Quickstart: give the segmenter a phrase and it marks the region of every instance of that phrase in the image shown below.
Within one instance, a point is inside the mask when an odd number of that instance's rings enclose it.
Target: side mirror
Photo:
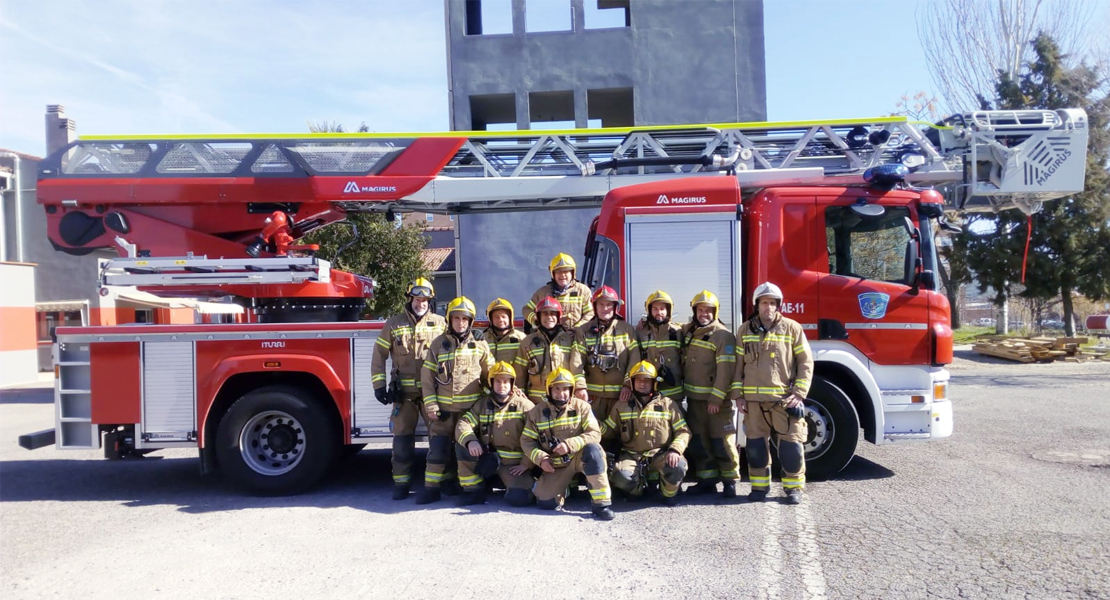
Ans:
[[[923,270],[918,275],[917,279],[919,284],[927,290],[937,290],[935,273],[931,270]]]

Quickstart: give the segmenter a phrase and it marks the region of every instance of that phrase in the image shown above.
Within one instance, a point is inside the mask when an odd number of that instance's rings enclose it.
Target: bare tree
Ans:
[[[1102,50],[1096,47],[1105,33],[1105,4],[1087,0],[933,0],[920,3],[917,16],[919,35],[936,90],[947,114],[981,108],[984,99],[993,98],[1000,70],[1015,80],[1021,68],[1032,56],[1031,42],[1039,32],[1045,32],[1055,39],[1065,54],[1085,54]]]

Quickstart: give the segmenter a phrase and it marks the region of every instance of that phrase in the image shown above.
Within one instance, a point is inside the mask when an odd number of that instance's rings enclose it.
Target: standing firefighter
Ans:
[[[512,304],[502,298],[497,298],[488,305],[486,313],[489,323],[489,327],[483,337],[487,342],[497,361],[504,361],[512,364],[516,356],[520,341],[525,337],[524,333],[514,328],[514,310]]]
[[[558,369],[547,377],[547,395],[527,413],[526,424],[521,437],[521,446],[530,460],[541,468],[542,473],[533,490],[539,507],[553,510],[562,505],[568,489],[577,473],[582,473],[585,477],[593,505],[593,514],[602,521],[615,518],[611,508],[611,499],[605,455],[600,445],[601,431],[588,403],[572,396],[575,377],[565,369]]]
[[[619,397],[629,367],[640,360],[640,351],[635,329],[617,314],[617,308],[623,304],[615,290],[608,286],[603,286],[594,293],[592,299],[595,316],[575,330],[576,348],[582,359],[588,396],[596,418],[601,422],[608,417],[610,408]]]
[[[497,362],[489,372],[490,394],[480,400],[459,419],[456,431],[459,476],[464,492],[462,505],[482,504],[486,498],[486,480],[498,476],[506,489],[505,499],[513,506],[526,506],[533,501],[532,489],[535,480],[531,473],[533,464],[522,452],[521,437],[525,424],[526,414],[535,405],[514,385],[515,369],[509,362]]]
[[[574,329],[588,320],[592,315],[593,311],[590,300],[590,288],[576,279],[576,263],[570,255],[561,253],[554,257],[549,266],[551,281],[537,289],[523,311],[526,331],[539,325],[537,318],[537,306],[545,297],[552,297],[559,301],[563,308],[562,323],[567,329]]]
[[[704,289],[692,299],[690,304],[694,311],[693,321],[684,326],[682,339],[683,353],[684,387],[687,399],[687,420],[692,431],[691,456],[695,464],[699,483],[691,490],[695,493],[715,493],[718,477],[723,481],[723,497],[736,498],[736,484],[739,478],[739,458],[736,446],[735,408],[728,396],[735,367],[735,337],[718,319],[719,301],[715,294]]]
[[[650,476],[659,477],[663,502],[669,506],[676,506],[680,487],[689,465],[683,455],[690,438],[690,432],[678,403],[656,391],[657,369],[649,361],[641,361],[632,366],[628,373],[632,388],[631,397],[616,401],[602,428],[605,436],[613,436],[619,439],[621,446],[612,477],[612,485],[634,497],[642,495]]]
[[[684,396],[681,350],[682,327],[672,320],[673,302],[670,296],[662,290],[657,290],[649,295],[645,303],[646,314],[636,327],[640,343],[642,358],[656,367],[659,379],[659,393],[680,402]]]
[[[420,382],[420,370],[431,341],[444,332],[446,324],[444,318],[430,311],[430,303],[434,297],[434,289],[428,279],[418,278],[409,285],[405,295],[409,298],[403,314],[392,316],[385,324],[375,346],[372,359],[371,376],[376,398],[383,404],[394,404],[390,419],[390,429],[393,435],[392,470],[394,484],[393,499],[400,500],[407,497],[411,487],[411,469],[414,456],[416,424],[421,417],[422,393]],[[391,379],[387,388],[385,368],[388,358],[392,358]]]
[[[581,356],[576,350],[574,332],[562,325],[562,308],[559,302],[553,298],[547,296],[538,303],[536,309],[538,328],[521,341],[514,364],[517,370],[517,378],[529,398],[536,402],[542,400],[546,393],[546,380],[549,375],[560,368],[564,368],[571,372],[575,380],[575,396],[585,401],[588,399],[583,371]]]
[[[487,343],[474,337],[472,326],[476,311],[473,303],[466,297],[457,297],[449,303],[447,310],[448,331],[435,339],[428,349],[421,374],[425,416],[429,424],[429,449],[427,454],[424,491],[417,502],[423,504],[440,500],[440,487],[454,477],[447,469],[459,417],[473,405],[483,393],[482,386],[494,361]]]
[[[770,486],[770,468],[769,439],[773,431],[778,439],[779,456],[782,464],[782,483],[789,504],[800,504],[805,481],[804,443],[808,433],[804,412],[804,400],[810,388],[814,365],[811,350],[801,325],[778,312],[784,296],[774,283],[766,282],[759,286],[752,296],[757,313],[738,329],[737,361],[732,392],[744,415],[744,430],[747,437],[747,459],[751,484],[750,501],[764,501]]]

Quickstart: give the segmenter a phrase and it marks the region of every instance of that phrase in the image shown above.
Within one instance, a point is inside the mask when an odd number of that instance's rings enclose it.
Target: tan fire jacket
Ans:
[[[550,295],[560,302],[563,309],[563,319],[566,326],[572,329],[582,324],[593,317],[594,313],[591,299],[591,291],[589,287],[575,279],[567,288],[562,295],[556,295],[553,290],[553,283],[549,282],[536,290],[531,299],[525,306],[523,310],[523,319],[534,326],[538,325],[535,316],[535,308],[540,301]]]
[[[540,401],[546,394],[546,378],[553,371],[559,368],[566,368],[576,378],[575,389],[586,389],[581,355],[575,350],[575,340],[573,330],[562,329],[553,339],[549,340],[542,330],[535,331],[524,338],[520,343],[514,363],[517,373],[516,380],[532,401]]]
[[[615,318],[602,330],[597,319],[593,318],[577,328],[575,332],[575,348],[582,360],[587,390],[591,398],[618,398],[629,367],[640,361],[640,347],[635,329],[622,319]]]
[[[488,396],[482,398],[469,409],[459,420],[456,429],[456,441],[464,447],[471,441],[478,441],[486,451],[492,446],[498,453],[501,464],[511,466],[523,463],[527,466],[532,466],[531,462],[523,453],[521,445],[521,436],[525,425],[526,413],[535,406],[519,389],[514,387],[513,394],[509,397],[504,406],[499,406]]]
[[[682,358],[681,351],[682,327],[672,321],[656,325],[646,319],[642,319],[636,328],[640,343],[642,356],[640,360],[646,360],[652,363],[659,371],[663,366],[669,371],[674,381],[673,385],[663,382],[659,382],[659,393],[664,396],[680,399],[684,396]]]
[[[440,411],[459,413],[469,409],[483,393],[489,370],[494,365],[493,356],[486,341],[478,340],[470,333],[460,342],[452,333],[444,333],[437,337],[428,349],[421,373],[421,380],[425,406],[430,402],[438,403]]]
[[[524,339],[525,334],[515,328],[508,331],[502,336],[498,337],[492,328],[488,328],[482,338],[488,343],[497,363],[502,361],[513,364],[516,357],[520,341]],[[518,381],[518,385],[522,382]]]
[[[742,324],[738,330],[737,359],[731,392],[732,398],[750,401],[780,401],[792,392],[805,399],[811,385],[814,368],[813,356],[802,326],[797,322],[778,313],[776,320],[768,330],[763,328],[757,317]]]
[[[735,368],[735,337],[717,319],[710,324],[701,328],[696,322],[688,323],[683,327],[682,334],[684,381],[684,389],[688,400],[708,401],[712,404],[721,405],[728,395],[730,389]]]
[[[445,318],[429,311],[418,321],[407,311],[389,318],[385,324],[376,342],[372,356],[371,371],[371,378],[374,389],[379,389],[386,386],[386,360],[392,357],[393,367],[399,375],[401,388],[406,397],[421,395],[420,372],[423,365],[426,353],[432,341],[446,330]]]
[[[599,425],[593,414],[590,403],[572,397],[561,411],[545,397],[527,412],[526,424],[522,432],[521,443],[524,453],[534,464],[539,465],[544,458],[550,457],[556,467],[566,466],[587,444],[600,442],[601,436]],[[568,455],[556,456],[549,452],[561,442],[566,442],[570,449]]]
[[[602,427],[603,437],[613,436],[620,438],[622,450],[643,457],[650,457],[660,451],[674,450],[680,454],[684,453],[690,439],[691,434],[678,403],[667,397],[656,393],[642,404],[634,396],[626,400],[620,400],[614,405]]]

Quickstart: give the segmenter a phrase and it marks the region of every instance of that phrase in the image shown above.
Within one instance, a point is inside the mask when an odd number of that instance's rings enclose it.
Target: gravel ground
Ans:
[[[499,496],[479,508],[458,508],[448,501],[423,507],[390,500],[388,449],[371,447],[345,463],[316,491],[288,498],[252,498],[198,473],[195,451],[164,451],[140,460],[104,462],[97,453],[18,448],[15,437],[53,423],[51,389],[0,390],[0,593],[4,598],[263,597],[534,598],[538,597],[805,598],[1110,598],[1110,363],[1018,365],[961,351],[951,367],[957,433],[944,442],[875,447],[861,442],[858,455],[836,481],[809,483],[804,505],[724,503],[715,498],[687,496],[678,508],[617,502],[617,519],[608,523],[592,520],[587,498],[574,498],[565,511],[510,510]]]

